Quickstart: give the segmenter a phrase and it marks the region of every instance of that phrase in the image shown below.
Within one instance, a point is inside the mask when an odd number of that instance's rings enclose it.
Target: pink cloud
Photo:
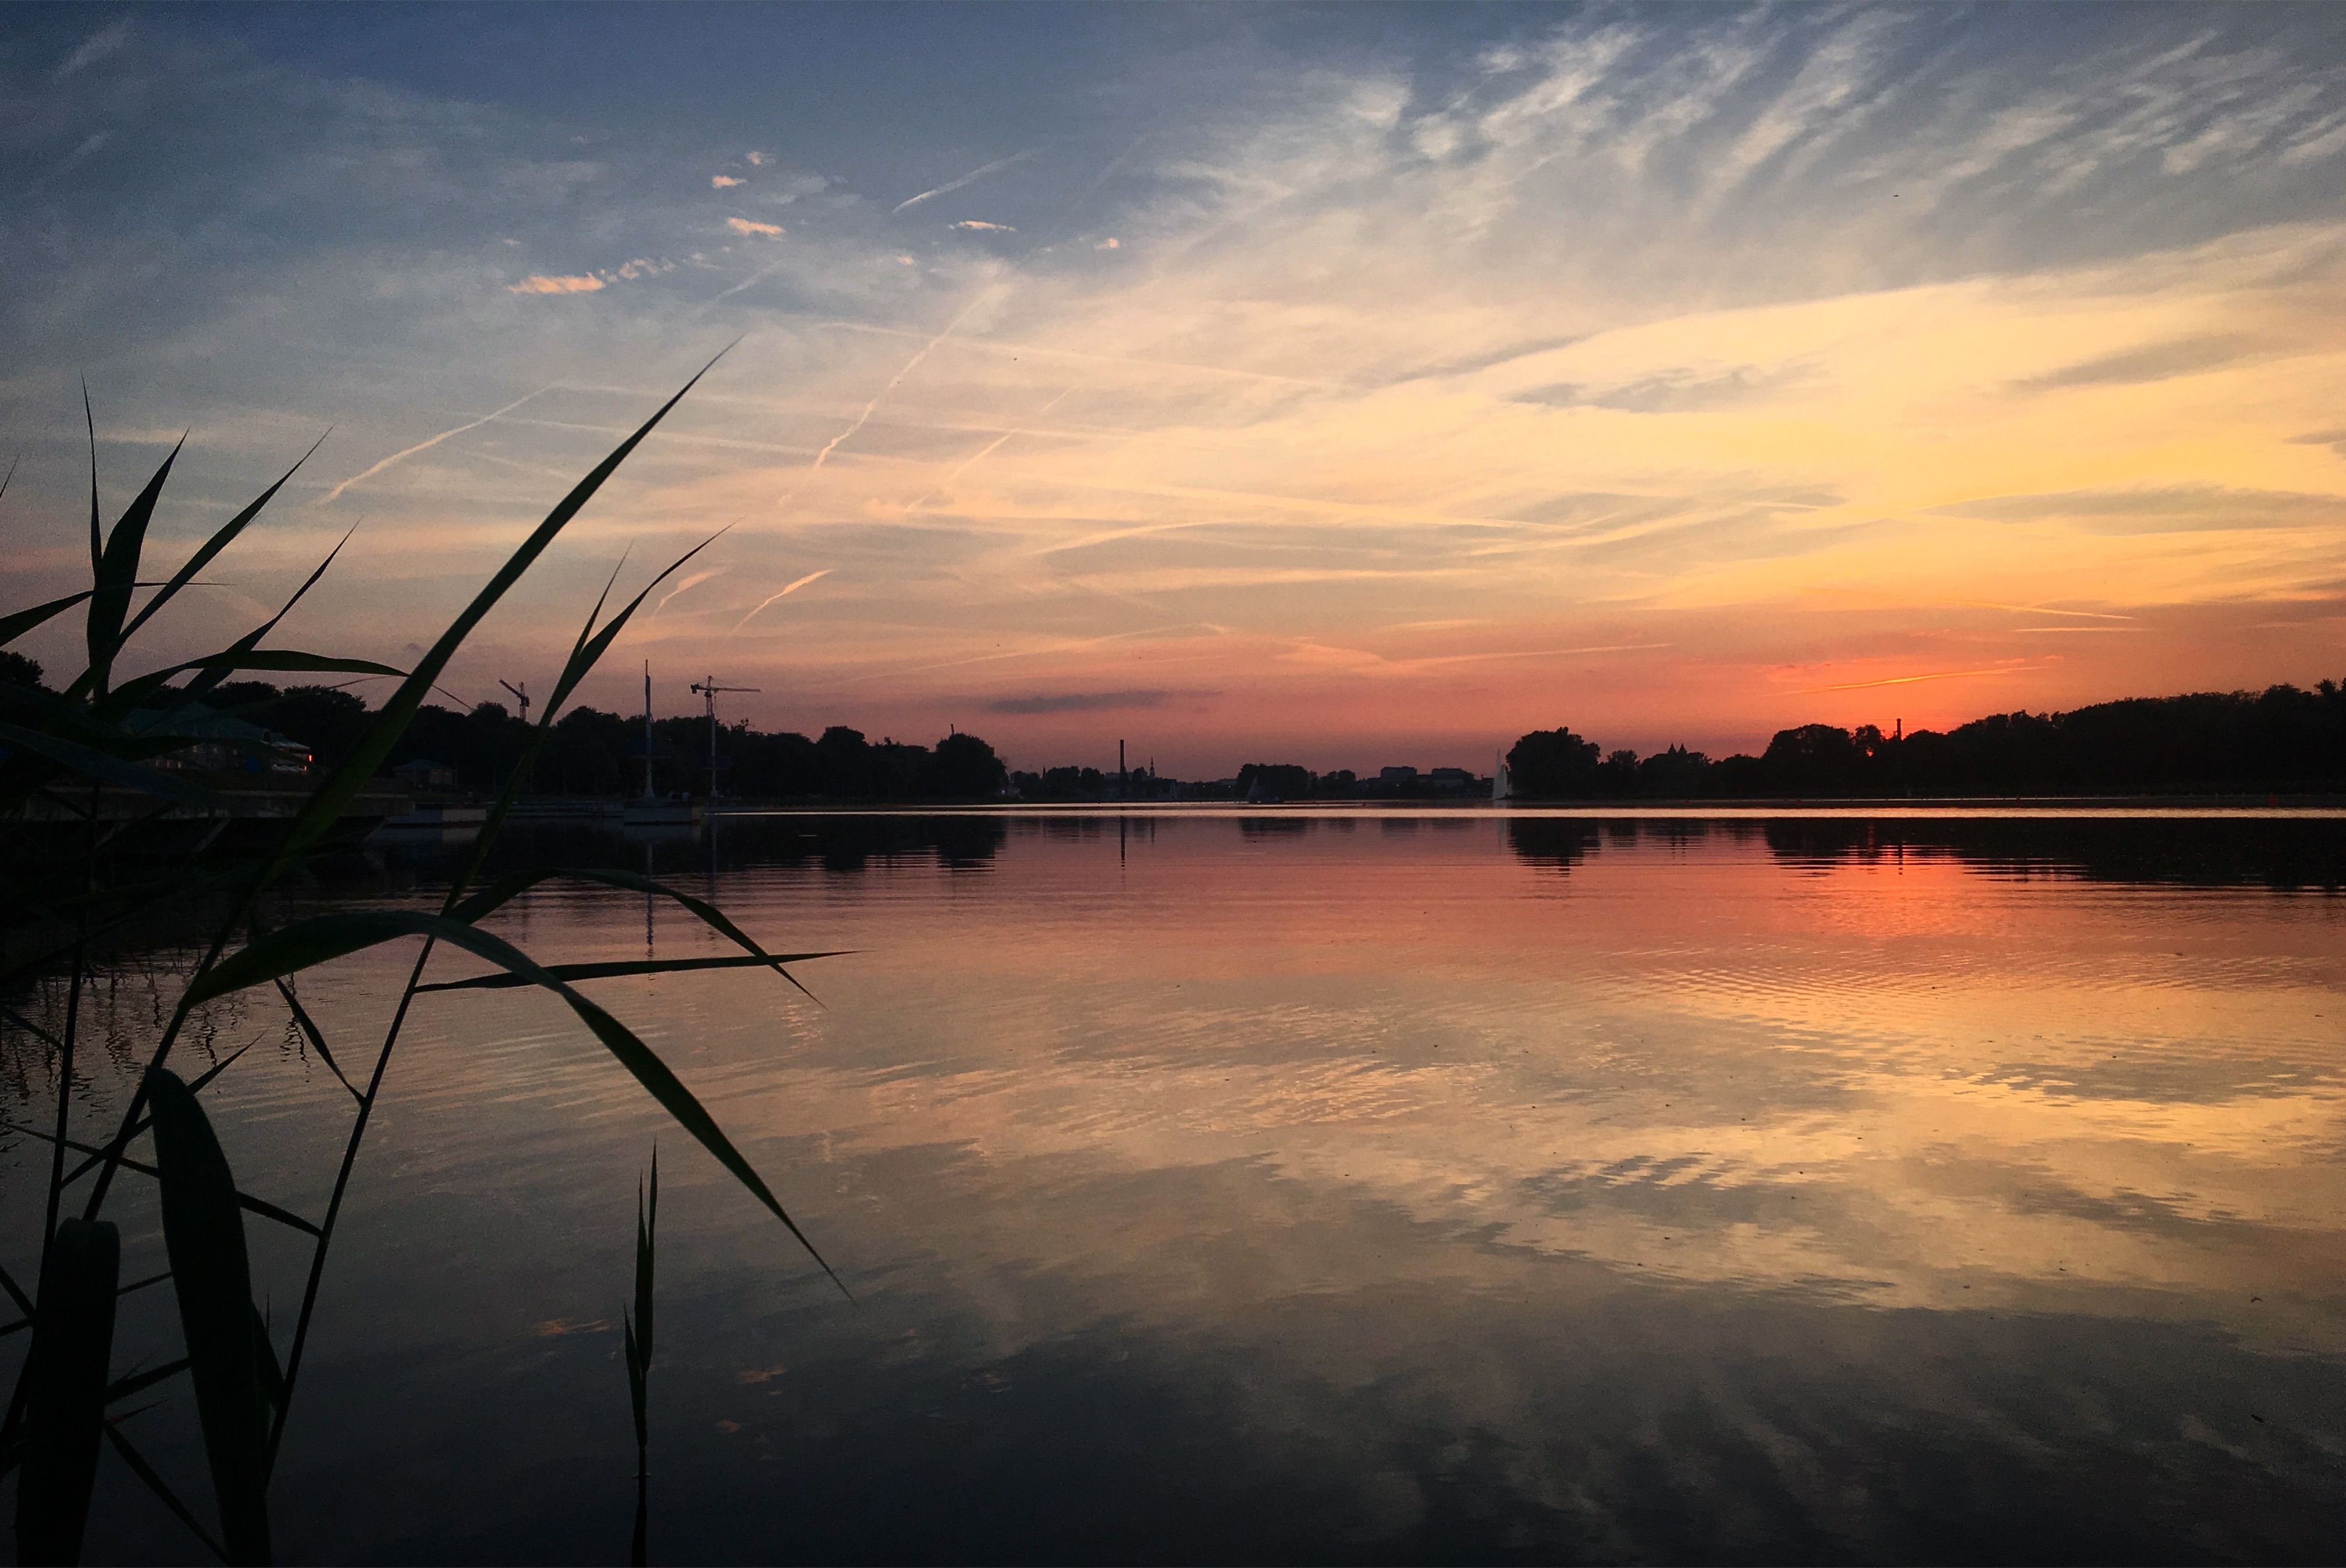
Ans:
[[[974,219],[966,219],[954,222],[950,227],[955,229],[1002,232],[1016,232],[1014,226]]]
[[[534,275],[515,285],[509,286],[509,290],[515,293],[556,295],[597,291],[607,286],[600,278],[590,275],[556,276]]]
[[[787,232],[781,227],[735,217],[727,219],[727,226],[736,232],[745,235],[780,236]]]
[[[1120,240],[1115,237],[1109,237],[1093,246],[1096,250],[1107,250],[1120,249]]]
[[[711,186],[715,188],[724,188],[742,185],[745,181],[739,178],[719,174],[711,177]]]

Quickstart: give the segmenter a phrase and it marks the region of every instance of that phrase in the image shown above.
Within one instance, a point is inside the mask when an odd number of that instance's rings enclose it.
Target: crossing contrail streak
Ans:
[[[434,435],[416,444],[385,458],[361,473],[335,485],[322,499],[321,504],[332,502],[352,486],[374,475],[407,458],[421,453],[452,437],[475,429],[516,408],[551,388],[538,389],[482,418]]]
[[[729,568],[720,566],[707,569],[688,575],[656,602],[653,616],[657,616],[666,604],[687,590],[703,582],[721,575]]]
[[[1032,148],[987,163],[960,178],[911,198],[892,209],[892,217],[931,199],[963,188],[988,175],[1001,171],[1032,156],[1036,149]]]
[[[939,345],[951,336],[965,318],[997,291],[993,286],[980,290],[940,332],[921,347],[865,406],[852,423],[819,452],[801,478],[801,484],[822,467],[828,457],[844,442],[861,431],[881,402]],[[797,485],[777,502],[777,506],[787,504],[797,494]]]
[[[798,589],[831,573],[832,567],[816,571],[792,582],[755,606],[733,629],[738,632],[767,606]]]

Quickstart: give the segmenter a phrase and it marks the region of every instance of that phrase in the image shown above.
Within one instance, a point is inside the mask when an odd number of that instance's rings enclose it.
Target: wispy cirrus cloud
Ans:
[[[27,104],[26,185],[101,133],[105,147],[29,203],[15,415],[72,402],[74,366],[151,341],[171,345],[120,429],[203,420],[259,452],[284,419],[222,392],[329,413],[363,450],[405,449],[457,407],[497,404],[516,367],[560,391],[369,488],[374,536],[433,540],[446,573],[544,512],[546,484],[599,458],[693,354],[743,341],[575,525],[580,542],[684,533],[751,511],[735,562],[827,560],[840,575],[733,644],[704,616],[660,624],[663,666],[721,646],[747,684],[813,684],[938,719],[987,702],[1148,691],[1240,693],[1135,711],[1203,748],[1241,711],[1287,716],[1299,748],[1341,733],[1482,735],[1559,708],[1613,737],[1734,749],[1780,698],[1812,717],[1871,713],[1865,675],[1969,701],[1958,674],[2024,652],[2000,699],[2055,707],[2125,688],[2311,677],[2335,627],[2221,633],[2341,580],[2337,393],[2346,380],[2346,75],[2328,25],[2283,10],[1962,15],[1727,8],[1511,14],[1475,32],[1411,13],[1379,56],[1294,50],[1234,27],[1212,72],[1140,36],[1079,95],[1037,87],[996,133],[1030,150],[974,166],[958,122],[828,123],[785,102],[727,121],[698,99],[661,104],[657,137],[553,125],[534,111],[240,57],[165,71],[162,39],[216,25],[139,18],[106,62],[52,84],[86,23],[0,75]],[[343,600],[353,627],[444,592],[413,551],[385,551]],[[167,179],[140,148],[177,124],[241,153]],[[97,125],[73,104],[122,60],[161,97]],[[989,735],[1088,734],[1070,708],[997,710]],[[349,350],[290,370],[248,345],[296,339]],[[118,264],[136,253],[185,285],[158,292]],[[935,204],[987,178],[981,219]],[[956,177],[898,201],[905,168]]]

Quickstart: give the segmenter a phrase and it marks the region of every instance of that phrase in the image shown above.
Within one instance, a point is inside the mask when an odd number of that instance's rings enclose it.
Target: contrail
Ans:
[[[1808,694],[1882,687],[1947,678],[2006,676],[2022,672],[2022,667],[1943,672],[1837,684],[1810,688],[1800,688],[1794,694]]]
[[[1003,170],[1032,156],[1038,149],[1030,148],[1014,155],[987,163],[962,177],[907,199],[892,210],[892,217],[912,207],[938,196],[961,188],[984,177]]]
[[[740,282],[722,291],[711,300],[712,304],[730,297],[752,286],[787,265],[788,258],[775,261],[755,272]]]
[[[830,573],[834,569],[825,568],[810,574],[790,584],[755,606],[733,629],[737,633],[765,608],[780,598]]]
[[[688,575],[656,602],[652,616],[656,616],[667,603],[688,589],[721,574],[729,568],[720,566],[707,569]]]
[[[937,334],[914,353],[867,404],[848,428],[831,440],[818,453],[801,476],[801,483],[819,470],[835,449],[862,428],[878,406],[933,349],[945,341],[975,309],[997,291],[994,287],[981,290],[961,311]],[[796,495],[796,485],[777,502],[777,506],[786,504]]]
[[[323,498],[321,504],[332,502],[352,486],[378,473],[399,462],[430,448],[454,436],[475,429],[516,408],[552,387],[538,389],[482,418],[434,435],[419,443],[383,459],[360,473],[337,484]]]

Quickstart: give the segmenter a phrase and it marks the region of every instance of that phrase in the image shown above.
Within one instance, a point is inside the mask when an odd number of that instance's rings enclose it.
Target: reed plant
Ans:
[[[703,541],[609,615],[617,572],[586,617],[524,752],[437,906],[327,911],[270,923],[269,893],[320,854],[465,639],[710,367],[705,366],[557,503],[411,668],[261,645],[332,564],[332,553],[273,616],[213,653],[127,677],[134,637],[252,524],[302,465],[299,463],[216,531],[181,567],[158,582],[140,577],[147,532],[179,449],[175,448],[109,529],[101,525],[94,417],[90,417],[89,587],[0,616],[0,649],[68,611],[83,612],[87,665],[57,691],[0,684],[0,819],[58,820],[76,852],[21,860],[0,891],[44,937],[0,964],[0,1000],[63,978],[63,1026],[52,1029],[3,999],[5,1019],[54,1057],[57,1099],[51,1126],[15,1129],[46,1141],[50,1156],[39,1253],[29,1288],[3,1266],[0,1285],[19,1315],[0,1334],[29,1331],[29,1347],[0,1420],[0,1472],[18,1471],[15,1544],[25,1563],[77,1562],[105,1447],[219,1558],[238,1564],[271,1560],[269,1497],[344,1202],[402,1032],[420,996],[471,989],[531,985],[554,994],[672,1118],[780,1222],[837,1286],[839,1280],[762,1177],[662,1057],[581,988],[604,978],[731,967],[762,967],[798,985],[784,965],[828,953],[770,952],[710,904],[640,875],[600,868],[533,867],[485,881],[484,867],[558,714],[652,591],[700,551]],[[310,787],[280,834],[242,854],[194,850],[159,872],[119,853],[126,832],[167,815],[225,820],[230,802],[166,759],[193,744],[200,698],[234,674],[260,671],[377,676],[399,681],[350,755]],[[242,1053],[183,1079],[175,1053],[200,1007],[258,987],[274,993],[304,1041],[352,1101],[349,1128],[322,1215],[300,1215],[240,1187],[215,1135],[203,1096]],[[174,905],[200,910],[208,935],[179,986],[134,1094],[109,1134],[79,1137],[72,1117],[76,1054],[87,1032],[82,1003],[101,947]],[[740,951],[728,957],[602,963],[541,962],[485,928],[489,916],[534,886],[561,878],[671,899]],[[369,1060],[329,1038],[291,983],[306,970],[367,949],[422,939]],[[193,1392],[211,1502],[200,1511],[141,1451],[125,1427],[138,1400],[184,1378]],[[643,1559],[657,1162],[648,1198],[639,1196],[637,1288],[625,1344],[638,1443],[637,1561]],[[254,1301],[244,1227],[257,1220],[306,1237],[310,1256],[301,1301],[284,1339]],[[166,1283],[175,1293],[183,1345],[178,1358],[133,1372],[114,1366],[114,1320],[120,1297]],[[158,1184],[165,1254],[161,1268],[126,1283],[123,1240],[107,1202],[124,1176]],[[427,966],[443,946],[486,962],[488,973],[427,983]]]

